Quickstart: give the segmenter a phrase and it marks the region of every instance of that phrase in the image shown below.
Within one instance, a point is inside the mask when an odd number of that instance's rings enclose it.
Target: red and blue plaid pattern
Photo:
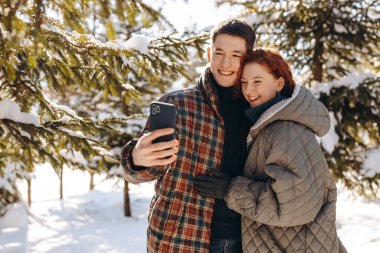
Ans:
[[[163,170],[159,168],[150,168],[143,170],[133,170],[131,162],[131,152],[137,140],[130,141],[124,148],[122,154],[122,163],[125,170],[125,178],[131,182],[142,182],[157,179],[155,187],[155,193],[150,206],[148,236],[148,252],[171,252],[175,253],[200,252],[208,252],[210,240],[210,225],[212,220],[214,199],[201,196],[194,190],[193,181],[195,175],[208,173],[213,169],[220,169],[223,153],[224,123],[217,109],[217,96],[211,72],[207,69],[195,87],[167,94],[160,100],[176,105],[178,112],[176,135],[179,141],[178,159],[172,164],[168,170]],[[139,136],[146,132],[149,124],[149,119],[145,129]]]

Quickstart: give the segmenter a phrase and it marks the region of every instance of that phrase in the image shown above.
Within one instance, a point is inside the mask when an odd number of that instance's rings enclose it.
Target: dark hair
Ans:
[[[257,63],[266,66],[272,75],[277,79],[281,77],[284,78],[284,86],[280,92],[281,95],[288,98],[292,96],[293,91],[296,84],[293,78],[292,72],[290,67],[287,61],[281,56],[277,50],[269,48],[259,48],[248,52],[246,56],[243,61],[242,68],[249,63]],[[241,81],[238,85],[238,89],[241,93]]]
[[[243,38],[246,42],[247,52],[252,50],[255,42],[256,37],[255,33],[253,29],[249,24],[242,20],[235,18],[231,18],[233,19],[228,19],[220,23],[213,28],[210,33],[210,38],[212,43],[215,42],[216,37],[220,34],[227,34]]]

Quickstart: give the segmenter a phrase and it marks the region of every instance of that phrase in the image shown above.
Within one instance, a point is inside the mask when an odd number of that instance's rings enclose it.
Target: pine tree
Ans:
[[[219,4],[228,3],[232,5],[241,7],[245,10],[243,14],[255,29],[259,37],[259,45],[275,45],[291,63],[296,73],[309,86],[321,86],[320,99],[332,113],[337,122],[335,129],[339,139],[333,151],[324,150],[330,167],[336,177],[343,180],[348,187],[357,189],[361,193],[367,196],[375,196],[380,183],[380,174],[376,174],[369,176],[362,170],[365,153],[380,146],[379,124],[380,120],[379,108],[380,104],[379,98],[380,78],[379,74],[380,62],[380,2],[375,0],[323,0],[319,1],[309,0],[294,0],[290,1],[278,0],[271,1],[267,0],[248,1],[230,0],[221,0]],[[359,84],[352,72],[364,72],[372,72],[365,78],[361,78]],[[327,92],[323,92],[323,87],[329,85],[333,88]],[[344,82],[343,85],[330,85]]]
[[[51,1],[43,0],[29,1],[1,0],[0,13],[0,187],[0,215],[4,213],[6,205],[18,200],[16,178],[28,178],[37,163],[50,162],[59,175],[64,165],[73,166],[95,172],[105,163],[118,163],[118,159],[106,150],[110,148],[103,138],[105,132],[114,134],[117,139],[119,132],[129,126],[128,118],[122,112],[116,115],[111,113],[96,117],[87,110],[81,111],[78,103],[68,97],[77,94],[77,101],[87,101],[87,109],[93,107],[96,113],[96,107],[91,99],[95,97],[109,107],[104,111],[125,107],[128,115],[132,115],[143,100],[142,94],[148,91],[152,94],[168,85],[179,75],[185,75],[183,63],[187,61],[188,48],[194,47],[199,50],[206,37],[202,36],[183,38],[171,35],[151,39],[135,32],[150,29],[156,31],[172,27],[158,11],[145,4],[142,0],[124,1],[79,0]],[[129,33],[122,33],[123,29],[117,24],[128,24]],[[101,31],[93,33],[95,28]]]

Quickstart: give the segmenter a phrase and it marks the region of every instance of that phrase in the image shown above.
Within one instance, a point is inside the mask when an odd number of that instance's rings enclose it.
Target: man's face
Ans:
[[[211,44],[211,48],[207,48],[207,56],[210,63],[211,71],[215,79],[220,86],[225,87],[230,87],[236,84],[237,79],[241,63],[242,58],[245,54],[247,50],[246,43],[244,39],[240,37],[227,34],[219,34]]]

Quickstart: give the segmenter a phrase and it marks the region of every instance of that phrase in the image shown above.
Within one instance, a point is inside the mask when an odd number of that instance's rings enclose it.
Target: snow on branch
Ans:
[[[84,166],[87,166],[87,161],[81,153],[76,151],[70,151],[66,149],[63,149],[59,151],[60,155],[66,159],[72,162],[80,164]]]
[[[325,83],[321,83],[314,81],[311,86],[311,89],[310,89],[313,94],[318,96],[320,93],[324,93],[330,96],[330,92],[332,88],[337,88],[345,86],[351,89],[354,89],[358,87],[361,82],[368,78],[374,78],[380,76],[380,75],[375,75],[371,73],[365,72],[354,72],[335,81]]]
[[[17,103],[11,100],[7,99],[6,100],[0,101],[0,119],[9,119],[18,122],[26,124],[32,124],[36,126],[37,127],[41,127],[41,125],[37,116],[31,113],[27,113],[21,112],[20,107]]]
[[[82,34],[72,31],[69,33],[57,27],[52,27],[51,30],[56,33],[63,37],[73,45],[78,45],[83,43],[87,43],[90,45],[103,48],[108,48],[122,50],[134,50],[138,51],[143,54],[148,54],[150,40],[147,36],[143,35],[136,35],[130,38],[126,41],[122,41],[120,40],[103,42],[97,39],[91,34]]]
[[[60,110],[65,112],[69,115],[79,120],[82,120],[83,118],[78,116],[75,111],[74,111],[68,107],[67,106],[59,105],[53,102],[46,96],[42,93],[46,102],[53,108],[57,110]]]
[[[132,37],[124,43],[121,45],[128,49],[133,49],[138,51],[144,54],[148,54],[148,49],[149,41],[148,37],[147,37],[143,35],[137,35]]]

